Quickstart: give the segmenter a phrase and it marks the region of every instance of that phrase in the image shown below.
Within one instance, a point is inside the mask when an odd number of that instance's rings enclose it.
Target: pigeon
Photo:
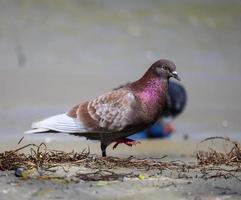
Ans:
[[[185,89],[184,86],[178,83],[173,81],[169,81],[168,98],[168,104],[166,112],[164,113],[163,114],[164,117],[170,117],[174,118],[181,113],[185,109],[187,101],[187,94]]]
[[[127,137],[140,131],[145,129],[156,122],[159,118],[161,113],[164,112],[167,106],[167,102],[169,78],[172,77],[180,81],[180,79],[176,71],[176,66],[172,61],[165,59],[160,59],[151,65],[144,75],[138,80],[116,90],[113,90],[89,101],[83,102],[75,106],[65,113],[53,116],[32,124],[31,130],[25,132],[25,134],[30,134],[47,133],[51,132],[56,133],[66,133],[77,136],[83,136],[91,140],[99,140],[101,144],[102,157],[106,157],[106,147],[113,142],[116,142],[115,147],[119,144],[123,143],[129,146],[139,143],[138,141],[128,139]]]

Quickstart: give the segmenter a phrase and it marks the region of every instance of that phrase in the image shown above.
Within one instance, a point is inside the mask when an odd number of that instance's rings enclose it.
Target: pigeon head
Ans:
[[[153,73],[159,77],[166,78],[168,79],[172,77],[180,81],[181,80],[178,75],[176,71],[176,65],[171,61],[165,59],[161,59],[152,64],[149,70]]]

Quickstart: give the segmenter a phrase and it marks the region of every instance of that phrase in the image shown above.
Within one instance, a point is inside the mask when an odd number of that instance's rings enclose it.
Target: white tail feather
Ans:
[[[61,115],[56,115],[43,120],[32,124],[32,130],[27,131],[25,132],[26,134],[37,133],[45,132],[53,130],[53,131],[69,133],[78,133],[87,132],[87,130],[81,122],[77,119],[69,117],[67,114],[59,114]]]
[[[29,134],[42,133],[50,131],[48,130],[50,129],[42,128],[38,128],[36,129],[32,129],[25,132],[23,133],[25,134]]]

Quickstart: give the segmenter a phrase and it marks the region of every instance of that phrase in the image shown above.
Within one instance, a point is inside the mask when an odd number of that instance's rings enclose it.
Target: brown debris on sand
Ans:
[[[29,144],[15,150],[11,151],[6,151],[0,154],[0,170],[4,171],[7,170],[13,170],[20,167],[27,169],[35,168],[44,170],[49,169],[53,167],[60,166],[64,164],[79,166],[83,166],[92,169],[99,169],[103,168],[107,169],[111,169],[119,167],[122,168],[134,168],[147,170],[156,169],[166,169],[172,168],[178,166],[174,163],[168,163],[155,160],[147,159],[139,159],[131,156],[127,158],[107,157],[100,157],[95,154],[90,154],[89,150],[84,150],[79,153],[73,151],[68,153],[63,151],[53,150],[48,149],[45,143],[41,143],[40,145],[33,144]],[[29,154],[21,153],[21,150],[25,149],[29,147]]]
[[[208,138],[204,139],[206,140],[201,141],[201,143],[208,142],[206,141],[222,140],[229,143],[233,146],[230,151],[225,153],[223,152],[218,152],[217,150],[210,148],[209,147],[210,151],[198,151],[197,156],[197,158],[198,164],[203,166],[206,165],[223,165],[232,166],[241,167],[241,148],[240,144],[227,138],[221,137],[212,137]]]
[[[193,178],[195,174],[189,173],[191,169],[200,174],[195,176],[201,178],[212,178],[223,177],[227,178],[232,177],[240,178],[236,177],[236,173],[241,171],[241,151],[240,144],[229,139],[220,137],[211,137],[213,138],[208,138],[201,142],[202,143],[219,139],[232,144],[233,148],[227,153],[219,152],[213,149],[213,148],[208,151],[198,151],[196,155],[198,161],[191,164],[189,163],[173,161],[163,161],[164,156],[158,159],[152,159],[148,158],[142,159],[131,156],[127,158],[107,157],[103,158],[95,154],[90,154],[89,150],[86,149],[79,153],[74,151],[67,153],[63,151],[51,150],[43,143],[39,145],[33,144],[29,144],[12,151],[6,151],[0,154],[0,171],[13,170],[21,168],[25,170],[34,170],[38,172],[43,171],[50,171],[55,168],[69,166],[81,167],[89,170],[79,173],[79,172],[75,174],[75,178],[86,181],[98,181],[102,180],[106,181],[123,179],[124,177],[128,178],[139,177],[140,175],[133,172],[134,169],[145,172],[154,170],[160,174],[165,170],[174,171],[178,173],[178,178]],[[49,176],[42,176],[40,172],[39,179],[49,179]],[[23,153],[22,150],[28,150],[30,153]],[[116,169],[122,169],[117,172]],[[231,169],[227,169],[227,167],[231,167]]]

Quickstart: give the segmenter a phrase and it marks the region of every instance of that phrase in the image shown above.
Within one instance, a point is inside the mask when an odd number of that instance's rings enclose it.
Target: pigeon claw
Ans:
[[[113,146],[112,148],[115,149],[118,145],[122,143],[128,145],[126,146],[131,146],[142,143],[140,141],[136,141],[128,138],[120,138],[115,141],[116,142]]]

